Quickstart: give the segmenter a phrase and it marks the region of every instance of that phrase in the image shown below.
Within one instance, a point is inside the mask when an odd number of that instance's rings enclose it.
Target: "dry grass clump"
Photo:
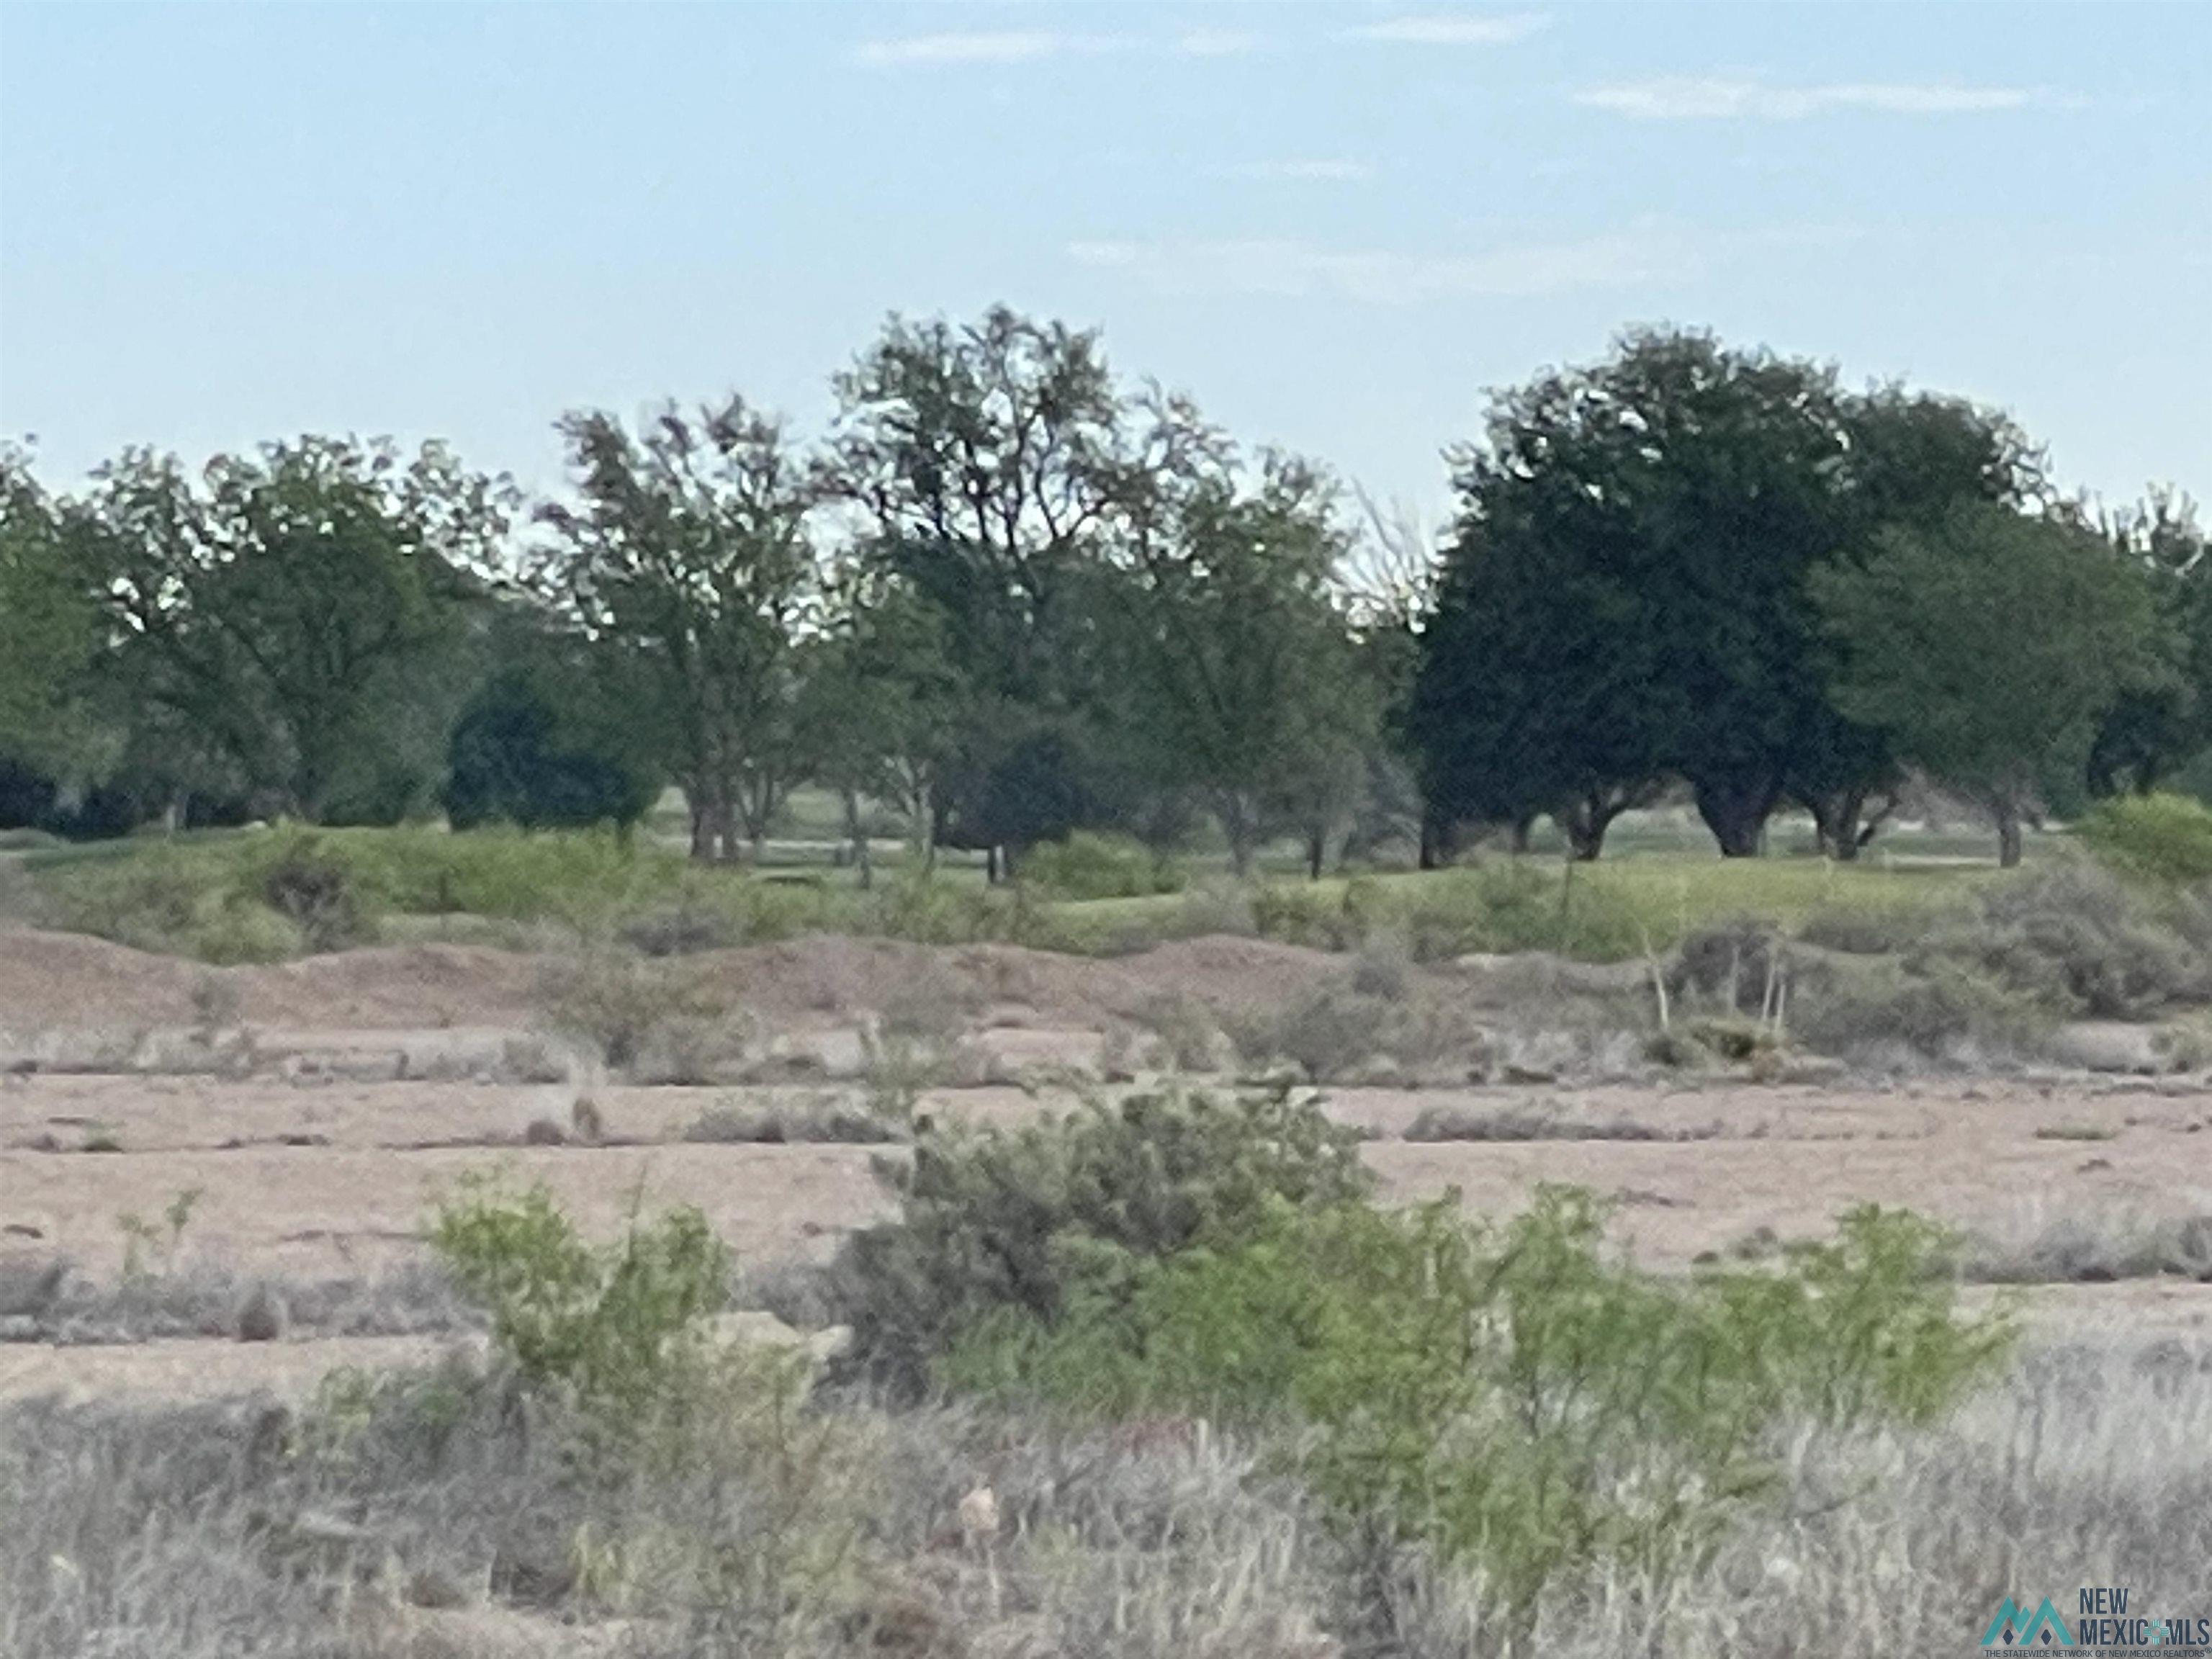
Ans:
[[[1204,1074],[1228,1069],[1235,1061],[1237,1048],[1206,1003],[1186,993],[1166,992],[1152,996],[1134,1011],[1135,1023],[1155,1040],[1151,1057],[1159,1062],[1159,1068],[1193,1074]]]
[[[684,1129],[683,1139],[688,1142],[705,1144],[881,1144],[905,1139],[901,1124],[845,1103],[835,1094],[778,1095],[759,1106],[745,1106],[724,1101],[705,1109]]]
[[[2186,1594],[2212,1548],[2212,1358],[2186,1345],[2039,1356],[1988,1389],[2012,1348],[2008,1316],[1954,1326],[1927,1224],[1865,1208],[1766,1273],[1662,1283],[1602,1255],[1601,1208],[1559,1191],[1494,1234],[1440,1206],[1410,1217],[1370,1210],[1355,1148],[1310,1103],[1158,1096],[1018,1133],[945,1136],[896,1180],[906,1214],[846,1258],[844,1286],[878,1293],[855,1342],[924,1338],[915,1357],[964,1358],[977,1404],[888,1411],[857,1389],[816,1387],[816,1345],[761,1344],[727,1322],[728,1255],[695,1209],[636,1218],[621,1242],[586,1243],[545,1192],[465,1182],[427,1231],[453,1279],[485,1304],[493,1362],[386,1375],[336,1372],[305,1409],[12,1407],[0,1420],[0,1651],[24,1659],[83,1655],[374,1659],[620,1652],[627,1659],[1008,1659],[1071,1653],[1093,1659],[1328,1659],[1935,1650],[2024,1566],[2056,1582],[2128,1582],[2150,1600]]]
[[[443,1334],[477,1328],[479,1321],[442,1270],[426,1261],[410,1262],[373,1278],[302,1278],[243,1273],[221,1262],[194,1258],[156,1271],[136,1271],[111,1280],[95,1279],[64,1257],[0,1259],[0,1340],[64,1345],[124,1344],[189,1337],[270,1340],[255,1332],[275,1321],[289,1334],[331,1337]]]
[[[2126,1583],[2148,1608],[2193,1607],[2212,1542],[2212,1352],[2169,1344],[2047,1350],[2027,1355],[2010,1384],[1967,1405],[1941,1431],[1796,1438],[1789,1447],[1778,1516],[1732,1534],[1711,1557],[1662,1589],[1627,1574],[1604,1574],[1559,1589],[1543,1608],[1534,1651],[1562,1659],[1616,1659],[1623,1654],[1785,1655],[1972,1650],[2000,1596],[2021,1587]],[[1395,1653],[1415,1659],[1500,1654],[1499,1636],[1464,1583],[1413,1564],[1390,1584],[1387,1596]]]
[[[1265,1448],[1180,1419],[1077,1429],[1002,1412],[930,1407],[891,1416],[839,1406],[736,1413],[678,1462],[605,1463],[575,1442],[558,1413],[518,1413],[497,1386],[464,1370],[335,1377],[303,1412],[259,1403],[149,1409],[29,1404],[0,1413],[0,1650],[22,1659],[104,1654],[226,1659],[240,1653],[355,1659],[434,1651],[472,1659],[618,1652],[629,1659],[861,1659],[865,1656],[1084,1654],[1086,1659],[1330,1659],[1360,1652],[1415,1659],[1929,1651],[1977,1639],[1995,1595],[2020,1584],[2129,1583],[2147,1605],[2182,1606],[2212,1556],[2212,1370],[2203,1351],[2170,1343],[2030,1353],[2014,1378],[1934,1429],[1786,1435],[1778,1501],[1662,1583],[1616,1566],[1570,1577],[1547,1593],[1528,1638],[1516,1644],[1478,1577],[1409,1550],[1365,1547],[1337,1531]]]
[[[1245,1064],[1258,1069],[1288,1063],[1307,1081],[1411,1085],[1553,1078],[1568,1071],[1614,1073],[1632,1069],[1640,1036],[1634,1028],[1562,1018],[1557,1006],[1477,1006],[1449,984],[1421,981],[1395,950],[1364,954],[1349,975],[1322,984],[1276,1006],[1240,1012],[1226,1021],[1230,1035]]]
[[[1526,1105],[1486,1109],[1431,1108],[1424,1109],[1404,1131],[1402,1139],[1413,1142],[1523,1142],[1553,1140],[1590,1140],[1676,1142],[1712,1139],[1721,1135],[1718,1123],[1675,1127],[1652,1124],[1623,1115],[1605,1119],[1586,1119]]]
[[[755,1036],[750,1024],[709,985],[678,964],[652,960],[630,951],[602,948],[547,963],[540,971],[538,994],[541,1017],[552,1033],[576,1045],[605,1068],[644,1083],[696,1084],[720,1081],[725,1073],[741,1065]]]
[[[480,1378],[451,1370],[376,1377],[340,1373],[305,1413],[253,1403],[145,1412],[40,1404],[0,1412],[0,1498],[21,1522],[0,1536],[0,1649],[17,1659],[116,1654],[153,1659],[229,1659],[244,1653],[327,1659],[619,1653],[626,1659],[830,1659],[1066,1653],[1112,1659],[1321,1659],[1340,1650],[1319,1631],[1333,1588],[1323,1544],[1296,1492],[1257,1469],[1252,1452],[1184,1426],[1082,1432],[935,1409],[889,1420],[866,1413],[775,1413],[757,1395],[686,1439],[684,1462],[611,1465],[583,1451],[556,1418],[527,1422]]]
[[[2011,1226],[1984,1232],[1972,1240],[1960,1269],[1969,1279],[1999,1284],[2097,1283],[2170,1275],[2212,1284],[2212,1212],[2185,1216],[2147,1216],[2117,1207],[2063,1212],[2055,1217],[2026,1214]]]

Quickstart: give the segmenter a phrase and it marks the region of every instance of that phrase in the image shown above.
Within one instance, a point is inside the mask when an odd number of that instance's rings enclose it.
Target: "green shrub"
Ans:
[[[287,830],[270,838],[262,848],[252,884],[253,892],[269,908],[296,927],[310,951],[331,952],[373,939],[374,923],[347,861],[321,836]]]
[[[1368,908],[1369,927],[1385,927],[1406,941],[1414,959],[1429,963],[1468,955],[1542,951],[1588,960],[1621,960],[1640,955],[1647,933],[1635,904],[1607,872],[1515,860],[1460,868],[1384,888]]]
[[[474,1180],[435,1212],[428,1241],[464,1293],[482,1304],[490,1317],[494,1341],[525,1388],[552,1391],[586,1411],[619,1421],[660,1405],[684,1367],[702,1355],[704,1319],[725,1305],[731,1265],[727,1252],[696,1208],[673,1208],[648,1224],[635,1219],[619,1243],[598,1249],[584,1242],[542,1185],[515,1194]]]
[[[901,871],[838,914],[846,931],[931,944],[967,944],[994,941],[1036,941],[1041,923],[1027,894],[1018,884],[1006,889],[980,886],[939,878],[918,868]]]
[[[276,963],[289,959],[314,946],[296,922],[274,910],[257,903],[234,901],[212,908],[188,929],[158,946],[216,965]]]
[[[1254,931],[1261,937],[1315,949],[1338,951],[1356,948],[1364,939],[1367,918],[1349,901],[1351,886],[1340,889],[1308,884],[1273,882],[1259,884],[1250,894],[1250,910]]]
[[[119,853],[70,859],[40,872],[42,896],[57,925],[138,948],[223,964],[279,961],[297,953],[307,943],[299,927],[239,883],[236,861],[201,847],[160,844]]]
[[[1076,900],[1135,897],[1179,891],[1185,883],[1185,872],[1178,864],[1130,836],[1078,830],[1060,841],[1041,843],[1026,852],[1020,869],[1021,879],[1056,898]]]
[[[1125,1417],[1182,1412],[1255,1428],[1277,1425],[1307,1482],[1358,1532],[1381,1531],[1472,1564],[1524,1640],[1545,1586],[1564,1570],[1604,1561],[1661,1579],[1702,1558],[1732,1514],[1776,1481],[1773,1432],[1792,1419],[1836,1425],[1933,1419],[2002,1360],[2014,1334],[2005,1313],[1966,1323],[1954,1317],[1944,1234],[1909,1215],[1863,1207],[1844,1217],[1835,1243],[1793,1247],[1775,1268],[1716,1271],[1684,1283],[1640,1273],[1603,1247],[1604,1211],[1587,1193],[1547,1188],[1522,1215],[1498,1227],[1464,1219],[1455,1196],[1407,1212],[1352,1205],[1301,1214],[1279,1205],[1253,1237],[1090,1276],[1069,1289],[1060,1317],[1004,1307],[971,1328],[943,1368],[954,1387]]]
[[[2128,874],[2179,886],[2212,881],[2212,808],[2192,798],[2170,793],[2119,797],[2101,803],[2081,821],[2077,833],[2100,860]]]
[[[1057,1315],[1066,1287],[1080,1267],[1159,1257],[1203,1242],[1224,1244],[1250,1236],[1276,1202],[1298,1206],[1334,1204],[1367,1192],[1372,1178],[1358,1158],[1358,1133],[1331,1122],[1315,1102],[1278,1091],[1232,1097],[1166,1091],[1085,1106],[1016,1129],[951,1125],[924,1132],[910,1164],[878,1165],[878,1175],[902,1201],[899,1218],[853,1235],[836,1263],[836,1291],[854,1333],[856,1360],[893,1388],[912,1391],[926,1382],[930,1364],[963,1328],[994,1310],[1010,1308],[1046,1319]]]

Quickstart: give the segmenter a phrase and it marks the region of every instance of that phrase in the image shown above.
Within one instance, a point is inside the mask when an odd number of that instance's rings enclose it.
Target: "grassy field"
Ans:
[[[1601,862],[1577,866],[1539,849],[1520,858],[1482,850],[1446,872],[1373,869],[1306,880],[1288,848],[1254,880],[1237,883],[1202,850],[1153,864],[1139,848],[1110,848],[1101,856],[1146,864],[1121,889],[1141,896],[1085,897],[1081,879],[1048,874],[992,888],[971,860],[948,854],[926,877],[886,844],[870,890],[828,840],[772,841],[760,866],[700,866],[659,835],[484,830],[455,835],[434,827],[313,831],[288,826],[33,848],[6,856],[15,874],[1,899],[20,919],[214,962],[268,961],[366,943],[434,938],[527,945],[547,928],[564,936],[622,937],[654,953],[830,932],[950,943],[997,939],[1087,954],[1121,954],[1168,939],[1231,932],[1342,950],[1382,933],[1402,935],[1424,958],[1539,948],[1593,960],[1619,960],[1668,948],[1695,930],[1740,917],[1794,931],[1824,913],[1903,917],[1958,901],[1996,873],[1948,832],[1903,832],[1850,866],[1793,852],[1796,832],[1785,823],[1768,858],[1729,861],[1714,857],[1695,823],[1680,812],[1645,814],[1626,823]],[[2063,850],[2045,837],[2033,856],[2045,861]]]

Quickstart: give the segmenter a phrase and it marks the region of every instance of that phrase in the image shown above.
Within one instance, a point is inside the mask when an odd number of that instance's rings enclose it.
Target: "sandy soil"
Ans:
[[[566,1123],[577,1086],[458,1080],[434,1062],[526,1032],[533,1016],[537,965],[497,951],[434,945],[362,951],[276,968],[227,970],[264,1054],[406,1054],[409,1062],[247,1076],[17,1073],[0,1080],[0,1250],[15,1256],[66,1255],[103,1276],[120,1263],[120,1213],[156,1217],[180,1190],[199,1190],[186,1248],[240,1270],[331,1274],[369,1271],[411,1254],[426,1206],[467,1171],[500,1168],[547,1183],[590,1231],[612,1233],[636,1201],[699,1204],[747,1261],[827,1255],[842,1233],[886,1212],[871,1164],[881,1147],[687,1145],[681,1133],[708,1105],[757,1103],[837,1084],[775,1091],[592,1086],[612,1146],[520,1146],[533,1120]],[[1865,1200],[1914,1207],[1961,1226],[2014,1232],[2072,1211],[2179,1213],[2212,1211],[2212,1091],[2085,1078],[2072,1080],[1866,1085],[1332,1090],[1331,1110],[1370,1132],[1366,1154],[1395,1200],[1458,1188],[1471,1206],[1510,1210],[1539,1182],[1577,1182],[1619,1199],[1621,1236],[1652,1265],[1674,1267],[1767,1228],[1784,1238],[1821,1233],[1838,1210]],[[1102,963],[996,947],[944,951],[866,941],[819,940],[690,958],[779,1030],[802,1032],[819,1052],[852,1048],[858,1015],[921,984],[968,1008],[976,1042],[1012,1064],[1088,1060],[1106,1027],[1164,994],[1250,1003],[1283,1000],[1342,963],[1286,947],[1215,939]],[[0,1031],[188,1027],[206,970],[79,939],[0,932]],[[365,1346],[354,1342],[158,1344],[125,1351],[0,1345],[0,1395],[61,1388],[220,1390],[251,1382],[289,1387],[333,1364],[380,1363],[429,1351],[422,1345]],[[2212,1312],[2212,1286],[2157,1284],[2059,1288],[2035,1297],[2057,1324],[2106,1322],[2143,1329],[2195,1328]],[[1423,1110],[1513,1109],[1607,1127],[1626,1121],[1675,1139],[1419,1143],[1400,1139]],[[923,1104],[932,1113],[1013,1121],[1039,1109],[1030,1093],[1000,1086],[937,1091]],[[1461,969],[1472,1000],[1493,966]],[[121,1151],[84,1152],[96,1125]]]

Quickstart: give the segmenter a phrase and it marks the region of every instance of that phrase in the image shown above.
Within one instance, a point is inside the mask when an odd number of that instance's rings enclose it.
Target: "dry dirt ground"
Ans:
[[[857,1091],[858,1029],[871,1011],[925,985],[961,1009],[994,1078],[1095,1066],[1103,1034],[1167,993],[1227,1006],[1274,1006],[1343,969],[1340,958],[1238,939],[1196,940],[1108,963],[995,947],[945,950],[823,939],[685,960],[817,1063],[805,1083],[710,1088],[501,1080],[502,1045],[532,1036],[538,969],[529,958],[458,946],[364,951],[276,968],[211,971],[82,939],[0,931],[0,1060],[15,1060],[0,1083],[0,1258],[67,1258],[102,1277],[120,1267],[123,1214],[155,1218],[180,1191],[198,1193],[182,1250],[240,1273],[368,1273],[410,1257],[425,1208],[467,1171],[501,1169],[546,1183],[589,1231],[611,1233],[636,1202],[699,1204],[746,1262],[826,1256],[843,1233],[886,1209],[870,1165],[881,1146],[690,1144],[682,1133],[707,1108]],[[2069,1214],[2166,1216],[2212,1211],[2212,1093],[2201,1082],[2083,1077],[1779,1085],[1724,1080],[1408,1089],[1332,1088],[1329,1109],[1370,1132],[1366,1152],[1391,1199],[1414,1200],[1455,1188],[1473,1207],[1510,1210],[1539,1182],[1577,1182],[1616,1198],[1621,1238],[1650,1265],[1674,1268],[1767,1231],[1783,1238],[1820,1234],[1840,1209],[1864,1200],[1912,1207],[1962,1227],[2014,1234]],[[0,1342],[0,1397],[60,1389],[204,1392],[311,1381],[325,1369],[421,1352],[419,1341],[362,1338],[246,1345],[208,1340],[100,1348]],[[2052,1321],[2212,1332],[2212,1286],[2159,1280],[2037,1291],[2035,1311]],[[1516,1109],[1673,1137],[1422,1143],[1401,1137],[1429,1109]],[[1018,1121],[1056,1091],[999,1084],[933,1091],[921,1109],[940,1116]],[[200,1075],[173,1068],[212,1005],[252,1034],[252,1054]],[[579,1088],[588,1090],[605,1123],[601,1145],[521,1146],[533,1120],[567,1123]]]

